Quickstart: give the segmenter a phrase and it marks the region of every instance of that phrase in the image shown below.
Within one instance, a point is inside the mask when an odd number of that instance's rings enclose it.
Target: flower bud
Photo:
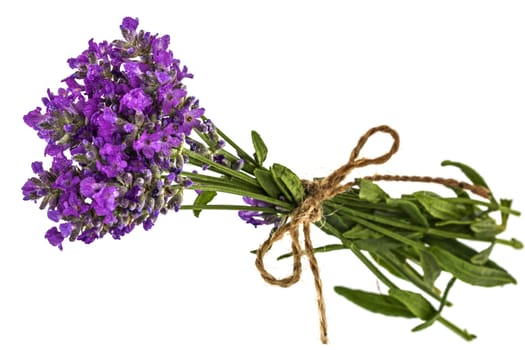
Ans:
[[[129,172],[123,174],[121,178],[121,179],[126,185],[130,186],[132,183],[133,179],[133,175]]]
[[[232,169],[237,171],[242,169],[244,164],[244,160],[242,158],[236,161],[237,162],[232,163],[231,167]]]
[[[134,182],[134,185],[137,186],[141,187],[144,186],[145,180],[144,182],[144,178],[140,177],[137,177]]]
[[[156,198],[155,203],[154,209],[157,210],[159,210],[164,207],[165,203],[165,197],[163,193]]]

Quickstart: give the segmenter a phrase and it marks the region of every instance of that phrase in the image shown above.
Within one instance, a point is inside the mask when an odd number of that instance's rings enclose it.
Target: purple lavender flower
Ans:
[[[120,101],[121,112],[122,111],[122,107],[126,107],[134,110],[138,113],[143,113],[146,108],[152,104],[151,98],[140,88],[135,88],[130,91],[123,96]]]
[[[135,32],[138,26],[139,22],[137,18],[134,19],[129,17],[125,17],[127,18],[124,18],[122,23],[120,27],[123,31]]]
[[[233,163],[231,167],[232,167],[233,170],[241,170],[243,168],[244,164],[244,160],[242,158],[240,159],[234,163]]]
[[[154,223],[152,219],[148,219],[144,221],[143,226],[145,230],[149,230],[153,227]]]
[[[183,117],[183,121],[181,126],[181,130],[187,135],[189,135],[191,131],[192,130],[200,124],[200,120],[199,119],[204,113],[204,109],[202,108],[199,108],[190,110],[184,112]]]
[[[33,172],[38,175],[39,174],[43,173],[44,171],[43,167],[43,163],[40,161],[36,161],[31,164],[31,165]]]
[[[94,177],[92,176],[88,176],[83,179],[80,183],[80,192],[84,197],[91,198],[102,186],[102,184],[97,183]]]
[[[191,182],[182,174],[181,147],[194,129],[199,127],[204,112],[195,98],[188,96],[182,79],[192,77],[169,50],[170,38],[138,30],[138,19],[125,17],[120,27],[124,40],[104,41],[98,43],[91,39],[86,50],[76,57],[68,59],[68,64],[75,72],[61,81],[66,84],[55,92],[50,90],[42,100],[44,108],[38,107],[24,116],[24,122],[36,131],[39,137],[46,141],[45,155],[53,157],[50,170],[44,170],[42,162],[33,162],[32,169],[35,176],[26,181],[22,188],[24,200],[42,200],[41,209],[48,208],[48,216],[60,227],[47,230],[46,237],[51,244],[61,249],[64,238],[91,243],[109,233],[115,239],[119,239],[141,223],[146,230],[153,226],[159,214],[180,206],[183,188]]]
[[[162,143],[161,139],[162,135],[161,131],[150,133],[143,133],[140,138],[133,143],[133,147],[136,152],[143,155],[146,159],[152,159],[156,153],[158,153],[161,149]]]
[[[280,221],[280,217],[275,214],[270,214],[262,212],[247,210],[242,210],[238,212],[240,218],[248,223],[253,225],[256,227],[260,225],[274,224],[276,227]],[[253,207],[262,207],[266,208],[274,206],[263,201],[247,197],[243,197],[243,201],[247,204]]]
[[[67,237],[71,234],[73,230],[73,226],[70,222],[66,222],[59,225],[59,229],[63,237]]]
[[[163,114],[168,115],[177,106],[178,106],[182,98],[186,96],[186,91],[181,89],[175,89],[169,85],[159,87],[159,98],[162,102],[162,110]]]
[[[94,227],[92,227],[82,232],[77,238],[78,240],[82,241],[87,244],[89,244],[96,240],[99,236],[96,228]]]
[[[48,193],[48,189],[44,186],[42,186],[42,184],[40,180],[36,178],[32,178],[28,180],[27,180],[23,186],[22,188],[23,198],[25,200],[36,200],[41,198],[47,194]]]
[[[58,210],[62,213],[63,217],[67,217],[80,219],[82,215],[86,213],[90,209],[89,205],[85,203],[85,199],[81,198],[78,194],[75,187],[66,191],[61,193],[58,197],[57,202],[57,206]]]
[[[41,109],[42,108],[38,107],[36,109],[30,112],[26,115],[23,117],[25,123],[29,126],[38,131],[40,131],[41,130],[39,126],[40,123],[44,120],[44,116],[41,113]]]
[[[49,242],[51,245],[56,246],[61,250],[62,250],[62,243],[64,239],[64,237],[60,231],[55,227],[53,227],[46,232],[45,237]]]
[[[115,178],[125,170],[127,166],[127,162],[122,158],[128,158],[128,156],[124,153],[125,145],[115,145],[107,143],[100,148],[99,153],[102,159],[103,160],[97,160],[97,169],[104,174],[109,178]]]
[[[159,38],[154,38],[152,42],[152,46],[153,58],[156,63],[157,64],[162,67],[169,67],[173,62],[173,55],[171,51],[167,50],[170,42],[170,36],[166,35]]]
[[[267,224],[266,220],[262,218],[261,214],[259,212],[253,211],[239,211],[238,214],[240,218],[250,224],[254,225],[254,227],[258,227],[256,226],[261,225]]]
[[[97,192],[93,196],[93,208],[95,212],[98,216],[105,216],[104,223],[111,223],[115,219],[113,215],[113,211],[116,206],[116,201],[115,201],[118,196],[118,191],[116,187],[110,186],[104,186]]]

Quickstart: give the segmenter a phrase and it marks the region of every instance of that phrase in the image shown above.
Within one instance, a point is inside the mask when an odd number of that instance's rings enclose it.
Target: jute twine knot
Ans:
[[[262,277],[267,283],[284,287],[288,287],[299,281],[301,273],[301,257],[303,253],[307,256],[314,279],[320,323],[320,336],[322,343],[326,344],[328,340],[327,335],[327,326],[325,306],[322,290],[322,284],[318,264],[313,251],[313,247],[310,235],[310,224],[322,219],[322,202],[344,191],[354,184],[350,182],[344,185],[340,184],[352,170],[372,164],[381,164],[387,161],[399,148],[399,136],[396,131],[384,125],[369,129],[360,139],[352,151],[348,162],[323,179],[315,181],[304,181],[306,195],[301,205],[292,212],[289,221],[281,226],[262,244],[258,250],[255,264]],[[267,271],[264,265],[264,257],[271,248],[273,244],[283,238],[288,232],[290,236],[293,261],[293,270],[290,276],[279,279],[275,277]],[[371,135],[382,132],[392,135],[393,143],[389,152],[379,157],[371,159],[365,158],[358,158],[361,150]],[[304,240],[304,251],[299,242],[300,231],[302,225]]]

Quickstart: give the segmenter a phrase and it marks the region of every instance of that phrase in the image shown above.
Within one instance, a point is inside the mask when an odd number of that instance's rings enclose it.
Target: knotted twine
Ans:
[[[299,281],[302,269],[300,256],[304,253],[307,257],[314,278],[319,316],[320,332],[320,338],[323,344],[328,343],[326,313],[319,269],[310,235],[310,224],[322,220],[322,202],[351,188],[356,182],[342,183],[352,170],[374,164],[382,164],[389,160],[399,149],[400,139],[398,133],[388,126],[382,125],[370,129],[361,136],[351,153],[348,162],[326,177],[315,181],[303,180],[306,195],[303,201],[290,215],[290,221],[278,227],[276,231],[263,243],[257,251],[255,264],[262,277],[267,283],[287,288]],[[282,239],[288,232],[290,236],[293,261],[293,269],[291,275],[280,279],[275,277],[267,271],[264,265],[264,257],[274,243]],[[436,178],[425,176],[375,175],[364,178],[374,181],[403,181],[436,183],[451,187],[458,187],[467,189],[483,197],[488,197],[490,193],[485,188],[452,179]],[[370,137],[378,132],[388,133],[393,139],[392,146],[388,152],[376,158],[358,158],[360,152]],[[301,225],[303,229],[304,251],[301,247],[299,240]]]

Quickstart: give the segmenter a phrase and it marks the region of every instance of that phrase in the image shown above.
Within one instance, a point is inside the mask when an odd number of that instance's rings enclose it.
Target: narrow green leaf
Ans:
[[[469,193],[465,190],[461,188],[457,187],[452,188],[450,189],[455,193],[458,198],[461,198],[470,199],[470,197]]]
[[[409,282],[437,300],[441,299],[438,290],[433,286],[429,286],[425,283],[424,278],[412,265],[409,261],[416,262],[417,257],[411,257],[410,249],[406,246],[405,249],[399,249],[394,252],[392,251],[378,251],[369,253],[381,258],[378,263],[384,267],[390,272],[396,276]]]
[[[383,202],[389,197],[387,193],[382,190],[378,185],[369,180],[365,179],[359,179],[359,198],[367,201],[373,203],[378,203]]]
[[[427,220],[418,207],[418,206],[410,201],[401,199],[394,199],[386,198],[386,204],[391,207],[400,209],[411,218],[413,222],[421,226],[426,227],[430,227]]]
[[[398,241],[416,248],[421,249],[425,249],[425,247],[419,240],[419,235],[414,236],[408,235],[403,234],[390,229],[386,226],[372,222],[367,220],[376,220],[375,216],[355,211],[348,208],[347,207],[346,212],[353,214],[352,220],[372,230],[383,235],[394,239]],[[376,218],[379,219],[379,216]]]
[[[282,170],[278,165],[277,168],[275,163],[274,165],[270,167],[270,172],[272,176],[274,182],[277,186],[282,195],[285,197],[286,201],[292,203],[294,200],[290,192],[287,187],[284,183],[281,178],[281,170]]]
[[[413,328],[412,331],[415,332],[420,331],[429,327],[436,321],[440,318],[441,314],[442,311],[447,304],[447,300],[449,292],[451,289],[456,280],[456,278],[452,278],[447,284],[447,285],[442,298],[441,299],[440,305],[438,311],[434,314],[435,315],[423,323]]]
[[[498,234],[504,231],[504,228],[499,225],[497,225],[495,221],[491,217],[487,217],[482,220],[474,223],[470,225],[471,230],[474,232],[474,236],[478,238],[485,239],[489,239],[493,238]]]
[[[338,215],[338,213],[330,210],[326,210],[326,206],[323,206],[323,213],[328,214],[324,216],[324,222],[328,223],[338,230],[338,232],[345,232],[349,230],[350,228],[355,226],[356,224],[348,218],[342,215]]]
[[[470,258],[470,262],[471,262],[476,265],[483,265],[488,261],[493,248],[495,246],[495,242],[492,242],[489,247],[488,247],[482,251],[475,255]]]
[[[463,260],[468,261],[479,252],[466,245],[460,242],[455,239],[434,237],[430,236],[426,236],[425,241],[431,246],[437,247],[450,253]],[[488,260],[484,265],[484,266],[500,270],[506,272],[506,270],[501,267],[491,260]]]
[[[203,206],[209,203],[217,194],[217,192],[213,191],[202,191],[196,198],[193,205],[196,206]],[[194,209],[193,212],[195,217],[199,217],[200,213],[201,213],[202,209]]]
[[[459,168],[471,182],[475,185],[482,186],[488,189],[489,189],[488,185],[479,173],[469,166],[459,162],[449,161],[450,160],[446,160],[441,163],[442,166],[453,166]]]
[[[220,128],[216,127],[215,128],[215,129],[218,135],[237,152],[238,156],[244,160],[245,162],[250,163],[255,166],[256,165],[257,165],[255,160],[246,152],[240,147],[223,132]],[[209,120],[203,116],[202,119],[205,120]]]
[[[391,288],[389,291],[389,295],[398,300],[417,317],[423,320],[429,320],[435,315],[436,311],[434,307],[420,294],[395,288]]]
[[[267,170],[263,169],[255,169],[254,174],[258,183],[268,195],[274,198],[279,198],[281,192],[276,184],[273,179],[271,172]]]
[[[347,249],[344,245],[338,244],[332,244],[328,245],[314,248],[313,251],[315,253],[323,253],[338,250]],[[278,257],[277,260],[280,260],[291,257],[293,253],[287,253]]]
[[[271,172],[273,176],[281,181],[284,185],[286,189],[291,196],[297,205],[303,200],[304,192],[304,187],[301,181],[298,176],[285,166],[275,163],[271,168]]]
[[[404,280],[408,280],[408,277],[402,272],[403,270],[402,266],[405,262],[400,260],[399,258],[390,252],[386,251],[376,251],[374,252],[370,252],[371,257],[373,258],[375,262],[385,269],[391,274],[399,278]]]
[[[440,221],[435,223],[436,228],[437,227],[441,227],[451,225],[470,225],[474,223],[476,221],[472,220],[447,220],[445,221]]]
[[[389,316],[411,318],[415,317],[409,308],[392,296],[372,293],[360,290],[352,289],[340,286],[336,286],[334,289],[336,293],[357,305],[369,311]]]
[[[252,141],[255,151],[255,157],[256,161],[259,166],[262,166],[264,161],[266,160],[268,150],[264,142],[261,137],[256,131],[252,131],[251,135],[252,137]]]
[[[459,206],[455,204],[450,202],[434,193],[425,191],[421,191],[413,194],[416,199],[425,209],[432,217],[443,220],[457,220],[461,219],[464,215],[464,211]]]
[[[509,283],[517,283],[515,279],[507,272],[503,270],[489,267],[472,264],[471,262],[460,258],[447,251],[434,246],[429,249],[441,268],[447,271],[457,278],[472,285],[489,287],[494,286],[500,286]]]
[[[435,282],[441,273],[441,269],[434,258],[430,253],[426,251],[420,250],[420,264],[423,270],[424,281],[428,286],[433,288]]]
[[[473,200],[469,203],[471,199],[469,193],[465,190],[461,188],[457,187],[451,188],[451,190],[456,194],[457,198],[463,199],[467,201],[463,202],[465,205],[465,212],[466,216],[471,216],[475,215],[475,214],[478,209],[476,205],[475,206],[475,201]]]
[[[354,241],[354,245],[359,249],[368,251],[373,252],[377,251],[392,250],[400,247],[404,245],[404,244],[388,237],[382,237],[378,238],[366,239],[358,240]]]
[[[376,238],[380,236],[379,234],[378,234],[374,231],[359,224],[355,224],[351,229],[347,231],[342,233],[342,236],[346,238],[354,240]]]

